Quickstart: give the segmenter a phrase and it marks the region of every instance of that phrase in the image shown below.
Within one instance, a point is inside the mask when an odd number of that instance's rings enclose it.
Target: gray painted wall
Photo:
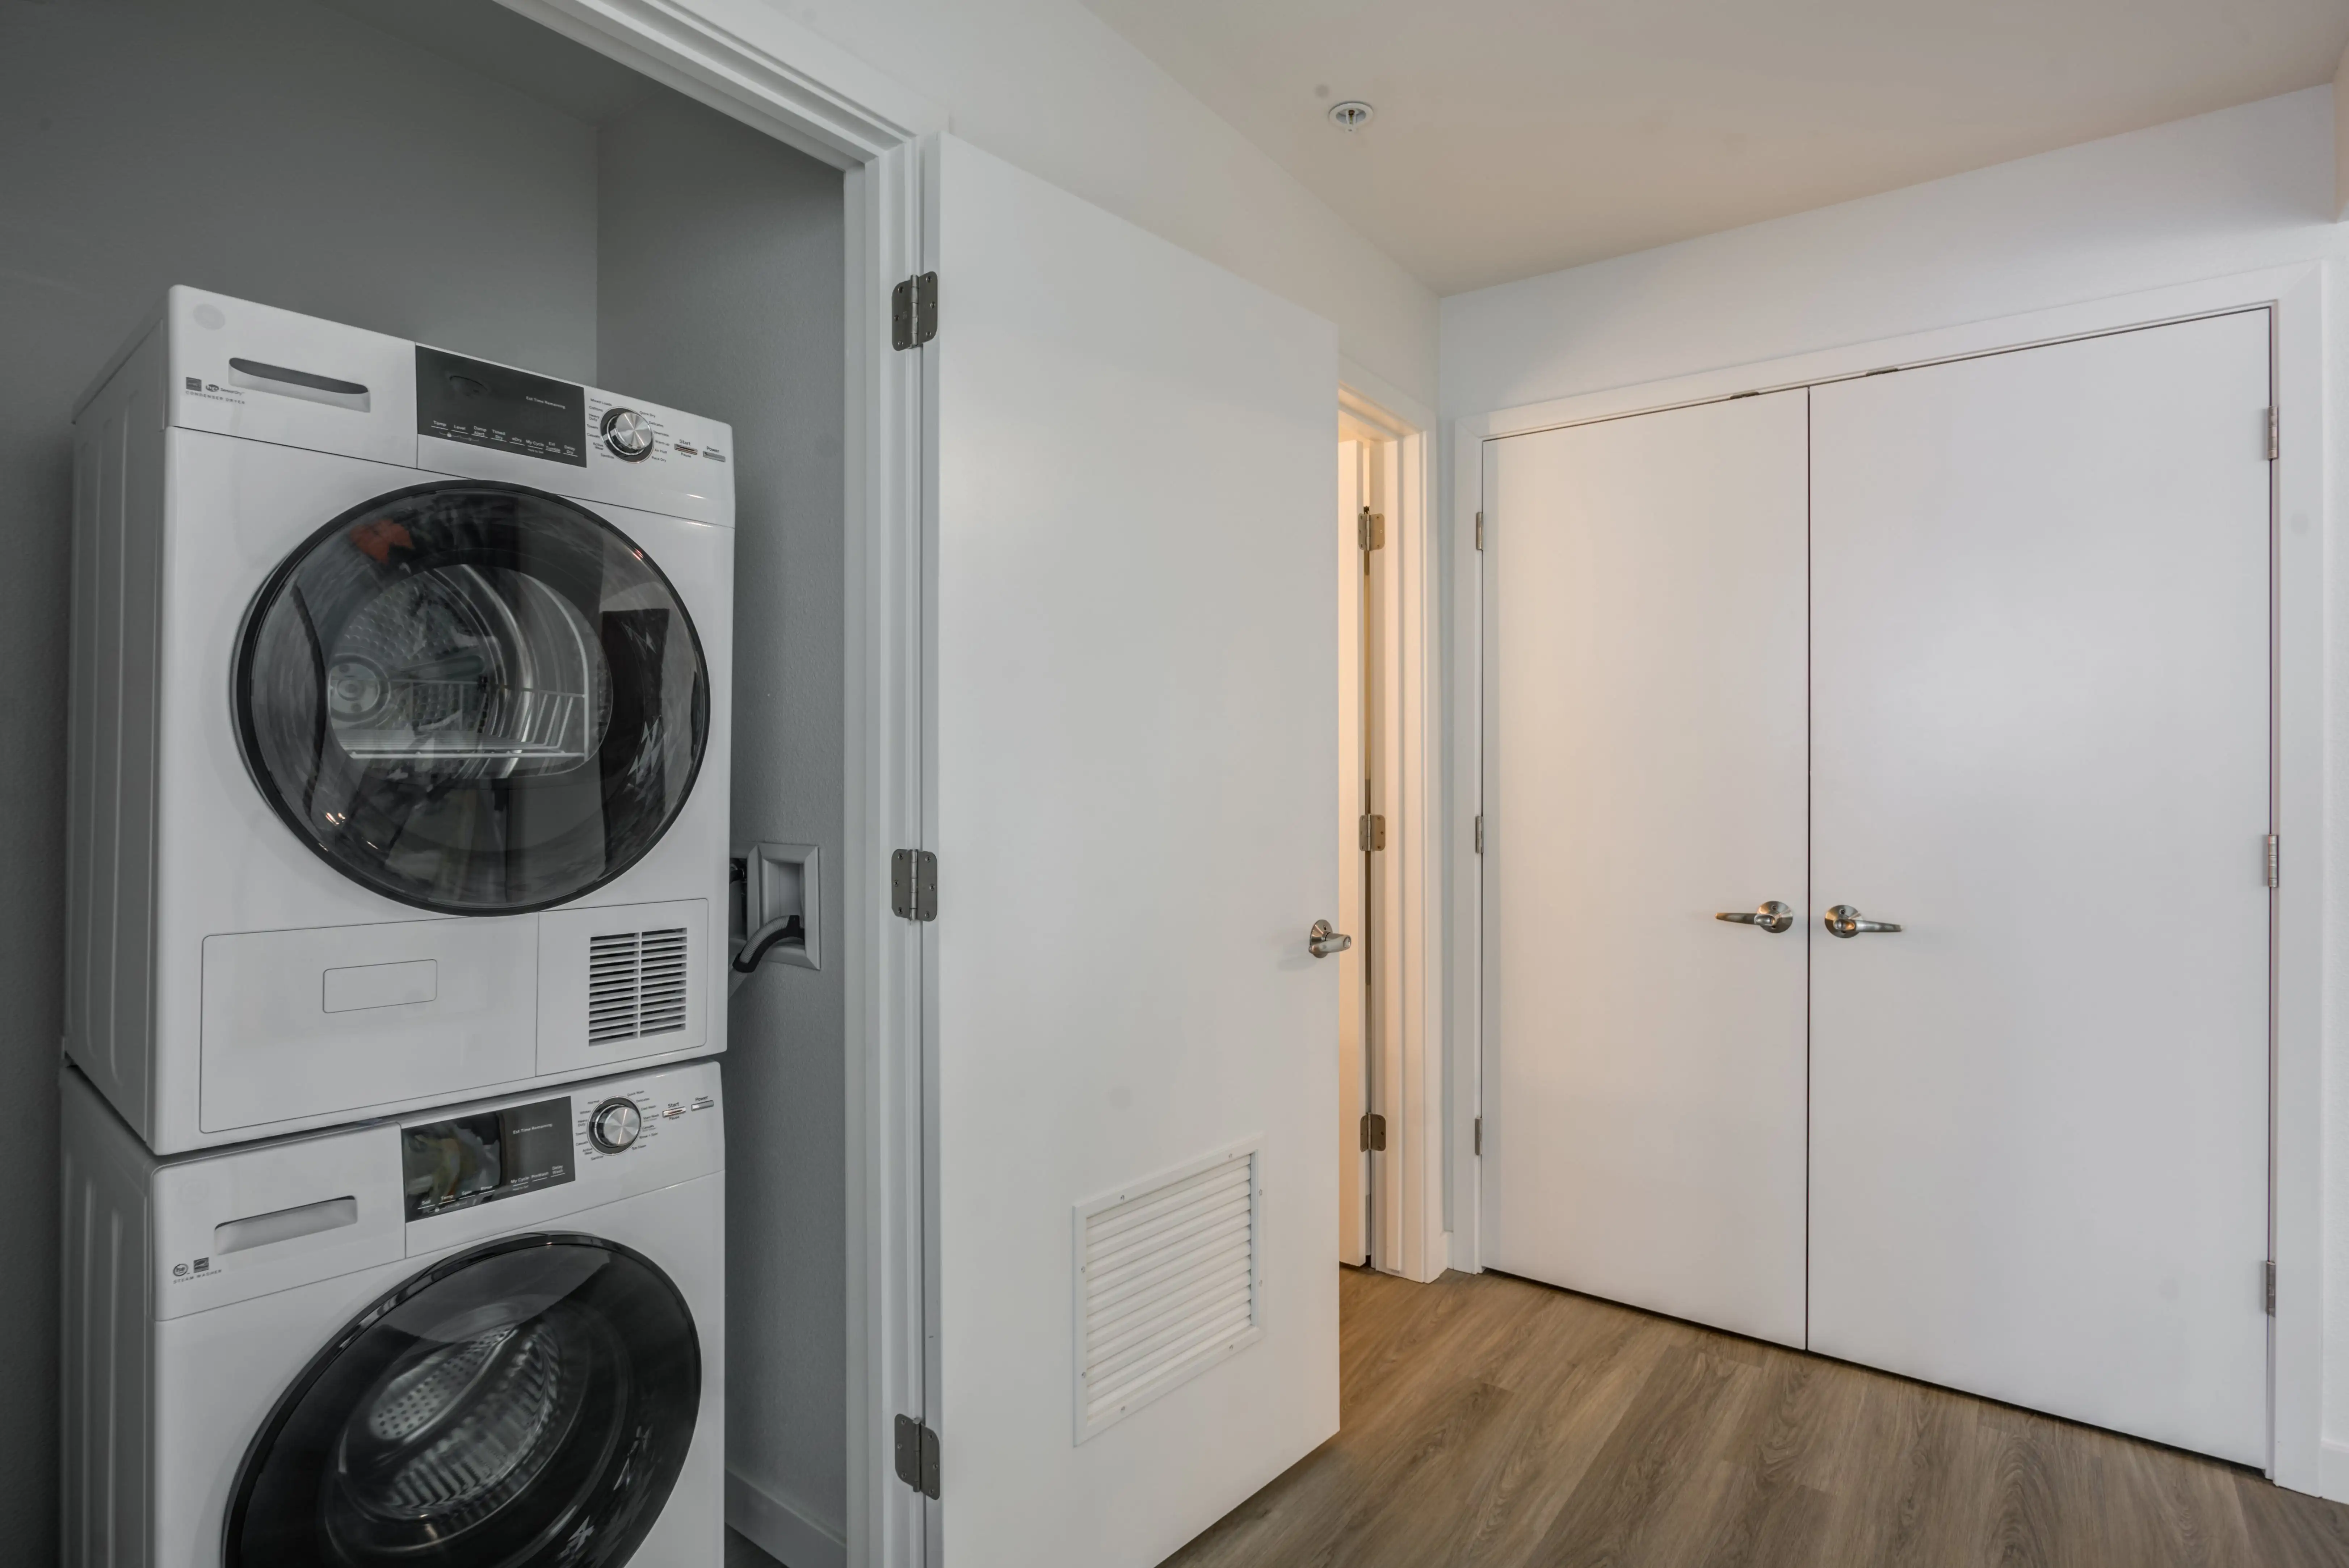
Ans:
[[[595,169],[593,128],[335,14],[290,0],[75,0],[70,5],[0,0],[0,733],[6,737],[0,797],[0,1102],[25,1109],[0,1146],[0,1558],[28,1564],[56,1560],[57,1152],[51,1121],[61,1017],[65,715],[71,404],[169,285],[181,282],[584,379],[595,370]]]
[[[818,844],[822,861],[822,972],[769,963],[737,990],[729,1015],[729,1468],[821,1532],[841,1540],[845,1524],[845,1183],[842,898],[844,308],[843,189],[840,175],[720,115],[667,95],[603,126],[599,357],[605,386],[730,421],[739,460],[732,826],[737,849],[759,841]]]
[[[55,1560],[58,1158],[50,1121],[60,1016],[70,405],[171,283],[184,283],[620,389],[732,420],[742,459],[736,810],[743,835],[821,842],[834,877],[840,844],[842,225],[839,177],[478,0],[0,0],[0,1101],[28,1109],[0,1149],[0,1561]],[[837,965],[823,973],[769,971],[742,993],[732,1014],[736,1246],[736,1451],[794,1508],[837,1534],[843,1513],[844,1337],[842,1001]],[[599,293],[598,240],[613,246],[613,284]],[[631,115],[630,135],[599,139],[595,121]],[[656,169],[663,149],[707,160]],[[599,175],[615,184],[599,228]],[[672,274],[693,289],[653,294]],[[748,1393],[781,1416],[760,1421]],[[599,355],[599,314],[615,335]]]

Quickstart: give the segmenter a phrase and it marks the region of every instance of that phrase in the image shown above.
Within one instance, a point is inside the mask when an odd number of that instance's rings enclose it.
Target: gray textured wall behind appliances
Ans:
[[[844,308],[843,187],[840,174],[698,104],[667,95],[601,127],[599,366],[606,386],[730,420],[739,457],[732,839],[820,846],[823,971],[768,963],[733,995],[728,1025],[728,1384],[730,1515],[747,1505],[767,1520],[792,1565],[840,1561],[845,1525],[845,1184],[842,897]]]
[[[0,1101],[25,1109],[0,1147],[0,1254],[8,1260],[0,1315],[0,1534],[12,1562],[53,1562],[56,1550],[57,1153],[52,1123],[61,1016],[65,747],[71,404],[171,284],[184,283],[585,379],[595,366],[595,162],[593,128],[332,13],[287,0],[190,5],[167,0],[0,1],[0,668],[5,668],[5,763],[0,776]]]
[[[0,1534],[9,1561],[50,1562],[56,1553],[57,1153],[51,1124],[61,1011],[65,699],[72,402],[171,284],[185,283],[659,399],[733,422],[741,466],[736,810],[742,831],[822,843],[836,875],[840,815],[841,218],[839,177],[483,0],[0,1],[0,668],[5,668],[6,760],[0,778],[0,1099],[28,1110],[0,1147]],[[839,969],[765,975],[736,1003],[729,1081],[785,1097],[772,1112],[781,1162],[738,1177],[772,1276],[736,1296],[751,1347],[742,1373],[791,1414],[743,1439],[759,1470],[815,1527],[835,1531],[843,1515],[843,1168]],[[765,270],[711,255],[660,316],[651,271],[676,257],[632,222],[673,222],[703,238],[772,244]],[[660,195],[639,148],[686,144],[723,160],[728,180]],[[789,1336],[752,1314],[811,1313]],[[598,322],[611,324],[618,354],[601,356]],[[777,357],[804,355],[809,372],[784,376]],[[762,1134],[736,1118],[736,1147]],[[645,139],[614,138],[627,119]]]

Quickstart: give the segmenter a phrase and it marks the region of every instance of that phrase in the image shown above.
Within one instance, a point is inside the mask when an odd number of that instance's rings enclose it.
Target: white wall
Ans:
[[[732,833],[737,849],[757,841],[815,843],[821,850],[821,972],[769,962],[732,996],[728,1056],[728,1470],[792,1568],[816,1568],[843,1560],[846,1510],[846,1187],[843,897],[844,242],[842,176],[702,105],[665,94],[602,127],[599,373],[612,387],[725,419],[733,426],[738,516]]]
[[[2332,88],[2323,87],[1825,209],[1444,300],[1440,410],[1449,418],[2311,258],[2349,257],[2349,233],[2332,222]]]
[[[174,0],[89,0],[42,5],[0,1],[0,1100],[16,1110],[0,1147],[0,1561],[46,1563],[56,1548],[57,1156],[51,1119],[61,1021],[66,613],[71,403],[170,284],[184,283],[586,379],[595,365],[595,170],[592,128],[338,15],[289,0],[191,5]]]
[[[948,111],[956,135],[1337,324],[1343,357],[1428,407],[1435,403],[1436,325],[1434,295],[1076,0],[865,0],[813,7],[769,2]]]
[[[2317,261],[2326,264],[2326,407],[2336,410],[2349,382],[2349,326],[2341,316],[2349,272],[2349,227],[2335,224],[2333,88],[2323,87],[1789,218],[1449,299],[1442,304],[1442,412],[1450,419],[1567,396],[2276,265]],[[2323,1402],[2328,1492],[2348,1493],[2349,1446],[2349,955],[2339,936],[2349,930],[2349,722],[2332,722],[2327,739],[2325,1081],[2326,1372]],[[2349,687],[2349,567],[2341,552],[2349,521],[2340,485],[2349,433],[2326,418],[2328,711]]]

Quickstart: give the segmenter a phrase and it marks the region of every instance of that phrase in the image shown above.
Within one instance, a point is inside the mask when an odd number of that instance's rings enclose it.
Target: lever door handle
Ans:
[[[1336,932],[1328,920],[1317,920],[1310,929],[1309,935],[1309,949],[1314,957],[1322,958],[1350,949],[1352,939],[1350,934]]]
[[[1772,934],[1779,934],[1790,930],[1795,920],[1792,907],[1781,901],[1772,900],[1760,904],[1754,912],[1725,912],[1715,914],[1716,921],[1754,925]]]
[[[1823,918],[1826,928],[1831,934],[1842,938],[1850,938],[1861,934],[1898,934],[1903,929],[1899,923],[1865,919],[1857,908],[1847,904],[1837,904],[1830,908]]]

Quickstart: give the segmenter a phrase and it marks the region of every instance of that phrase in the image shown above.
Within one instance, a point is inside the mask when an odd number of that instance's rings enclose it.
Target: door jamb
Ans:
[[[1446,1205],[1447,1097],[1444,1053],[1443,890],[1446,845],[1443,840],[1442,647],[1431,414],[1388,385],[1350,362],[1342,363],[1338,407],[1344,417],[1392,444],[1384,560],[1376,562],[1393,607],[1388,665],[1392,676],[1389,816],[1391,936],[1379,944],[1390,1027],[1371,1047],[1381,1053],[1380,1088],[1390,1129],[1387,1153],[1376,1165],[1382,1233],[1373,1248],[1380,1270],[1419,1282],[1433,1281],[1451,1264]]]
[[[843,171],[845,225],[844,863],[858,870],[844,877],[847,1410],[846,1564],[911,1568],[926,1556],[925,1500],[895,1479],[893,1418],[924,1414],[923,927],[893,916],[885,893],[892,849],[926,844],[923,686],[930,608],[924,596],[926,482],[937,433],[926,404],[934,349],[897,353],[890,347],[891,289],[918,271],[936,242],[925,204],[934,178],[926,153],[947,126],[945,112],[857,57],[755,0],[498,0],[509,8]],[[778,1529],[816,1530],[730,1468],[727,1476],[727,1519],[775,1555],[785,1555]]]
[[[1502,409],[1454,421],[1451,474],[1453,796],[1457,805],[1444,830],[1464,868],[1448,899],[1453,1173],[1458,1268],[1479,1269],[1477,1165],[1466,1130],[1481,1086],[1481,878],[1471,835],[1483,794],[1483,583],[1473,520],[1481,507],[1485,442],[1510,436],[1858,376],[2250,308],[2273,309],[2273,383],[2280,438],[2271,473],[2274,554],[2274,820],[2281,871],[2272,898],[2271,1239],[2277,1289],[2270,1340],[2271,1478],[2282,1486],[2349,1501],[2349,1447],[2323,1441],[2321,1429],[2323,1379],[2323,1120],[2324,538],[2325,531],[2323,266],[2308,262]]]

